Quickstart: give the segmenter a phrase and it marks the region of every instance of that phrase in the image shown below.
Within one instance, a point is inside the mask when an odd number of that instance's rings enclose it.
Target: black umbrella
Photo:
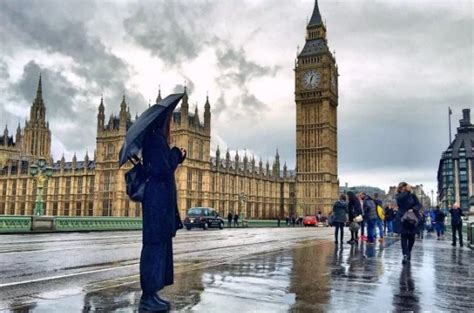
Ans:
[[[172,113],[178,103],[185,94],[181,93],[179,94],[171,94],[157,104],[153,105],[140,115],[140,116],[132,125],[127,132],[125,139],[119,154],[119,165],[121,166],[128,161],[127,160],[136,158],[140,151],[141,151],[144,137],[148,129],[152,127],[165,127],[165,122],[167,121],[167,117]]]

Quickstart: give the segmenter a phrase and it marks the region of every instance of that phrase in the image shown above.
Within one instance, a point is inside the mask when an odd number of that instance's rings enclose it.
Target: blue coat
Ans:
[[[404,234],[415,234],[417,230],[416,225],[412,225],[408,223],[402,223],[401,220],[403,216],[408,210],[413,209],[416,215],[419,217],[419,211],[422,207],[418,199],[415,195],[410,192],[406,191],[407,192],[402,192],[397,195],[396,198],[398,209],[396,217],[395,230],[397,233]]]
[[[333,212],[334,222],[345,223],[347,220],[348,207],[346,202],[341,200],[337,200],[339,201],[336,201],[333,207]]]
[[[165,136],[161,131],[150,131],[145,135],[143,149],[142,151],[144,168],[148,178],[145,189],[144,199],[142,204],[143,208],[143,244],[155,244],[165,239],[169,239],[175,236],[177,230],[180,226],[181,222],[177,209],[177,194],[174,173],[178,165],[184,161],[181,151],[177,148],[170,149]]]
[[[464,216],[462,209],[450,209],[449,211],[451,215],[451,225],[456,226],[460,224],[462,224],[462,216]]]
[[[374,200],[368,196],[367,195],[363,201],[364,220],[368,221],[369,220],[374,220],[378,219],[377,213],[376,212],[376,208]]]

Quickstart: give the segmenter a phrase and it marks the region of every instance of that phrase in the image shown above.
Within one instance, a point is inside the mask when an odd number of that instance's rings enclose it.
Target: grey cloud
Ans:
[[[187,77],[185,77],[186,88],[188,95],[191,95],[195,87],[195,85],[191,79]],[[185,88],[184,81],[183,84],[178,84],[173,87],[173,93],[180,93],[184,91],[184,86]]]
[[[140,45],[148,50],[167,64],[173,66],[179,66],[182,62],[194,59],[200,54],[209,36],[206,30],[206,17],[211,14],[212,5],[207,2],[192,2],[162,1],[157,3],[145,2],[141,6],[136,12],[124,21],[124,25],[127,35]]]

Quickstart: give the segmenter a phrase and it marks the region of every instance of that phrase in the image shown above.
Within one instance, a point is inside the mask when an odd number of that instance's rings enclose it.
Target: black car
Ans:
[[[184,225],[188,231],[194,228],[201,228],[205,230],[209,228],[215,227],[216,228],[223,229],[224,225],[224,219],[221,218],[215,210],[211,208],[201,207],[197,207],[188,209],[186,217],[184,221]]]

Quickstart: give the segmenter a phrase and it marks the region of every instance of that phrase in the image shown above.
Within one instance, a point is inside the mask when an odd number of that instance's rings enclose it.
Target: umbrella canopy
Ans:
[[[132,125],[128,130],[119,154],[119,165],[121,166],[129,160],[137,156],[142,149],[143,139],[147,131],[151,128],[158,128],[166,131],[166,123],[168,118],[170,118],[173,111],[178,103],[185,94],[181,93],[179,94],[172,94],[167,97],[158,103],[152,106],[145,111],[140,116]]]

